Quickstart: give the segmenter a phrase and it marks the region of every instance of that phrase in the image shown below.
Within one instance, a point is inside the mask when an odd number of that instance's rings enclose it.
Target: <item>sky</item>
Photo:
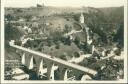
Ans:
[[[4,3],[5,7],[27,7],[36,6],[37,3],[41,4],[44,3],[44,5],[49,6],[59,6],[57,7],[62,6],[63,7],[64,6],[79,7],[83,6],[88,7],[112,7],[123,6],[124,5],[124,1],[126,0],[4,0]]]

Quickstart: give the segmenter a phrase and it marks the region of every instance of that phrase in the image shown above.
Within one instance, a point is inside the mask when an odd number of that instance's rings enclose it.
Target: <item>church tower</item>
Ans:
[[[80,18],[80,23],[84,23],[84,16],[82,12]]]

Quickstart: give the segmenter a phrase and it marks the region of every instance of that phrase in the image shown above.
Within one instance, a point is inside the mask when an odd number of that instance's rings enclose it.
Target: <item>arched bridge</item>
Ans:
[[[86,74],[91,74],[89,75],[95,76],[97,73],[98,72],[94,70],[89,68],[85,67],[72,63],[66,61],[55,57],[52,57],[49,55],[44,54],[30,49],[19,46],[14,44],[15,43],[10,42],[10,46],[16,49],[17,50],[21,51],[22,53],[23,51],[22,56],[23,56],[26,54],[24,53],[32,55],[31,59],[34,57],[40,56],[39,57],[46,61],[47,71],[46,70],[47,76],[48,77],[46,78],[51,79],[51,75],[53,72],[52,67],[53,65],[57,65],[57,66],[59,69],[60,78],[58,79],[63,80],[65,79],[65,73],[67,72],[66,69],[72,69],[82,72]],[[22,62],[22,64],[23,62],[25,66],[26,61],[25,63],[23,59]],[[29,66],[29,68],[31,68],[34,66]],[[41,62],[40,65],[42,62],[41,60]],[[31,60],[30,61],[31,63]]]

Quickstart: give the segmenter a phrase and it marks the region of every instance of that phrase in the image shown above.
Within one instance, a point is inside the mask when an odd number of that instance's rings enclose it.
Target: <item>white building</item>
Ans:
[[[80,23],[84,23],[84,16],[82,12],[80,18]]]

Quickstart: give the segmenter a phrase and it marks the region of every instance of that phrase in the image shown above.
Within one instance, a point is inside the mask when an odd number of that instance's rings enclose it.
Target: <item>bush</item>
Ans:
[[[80,54],[78,52],[74,52],[74,57],[78,58],[79,56],[80,58]]]

